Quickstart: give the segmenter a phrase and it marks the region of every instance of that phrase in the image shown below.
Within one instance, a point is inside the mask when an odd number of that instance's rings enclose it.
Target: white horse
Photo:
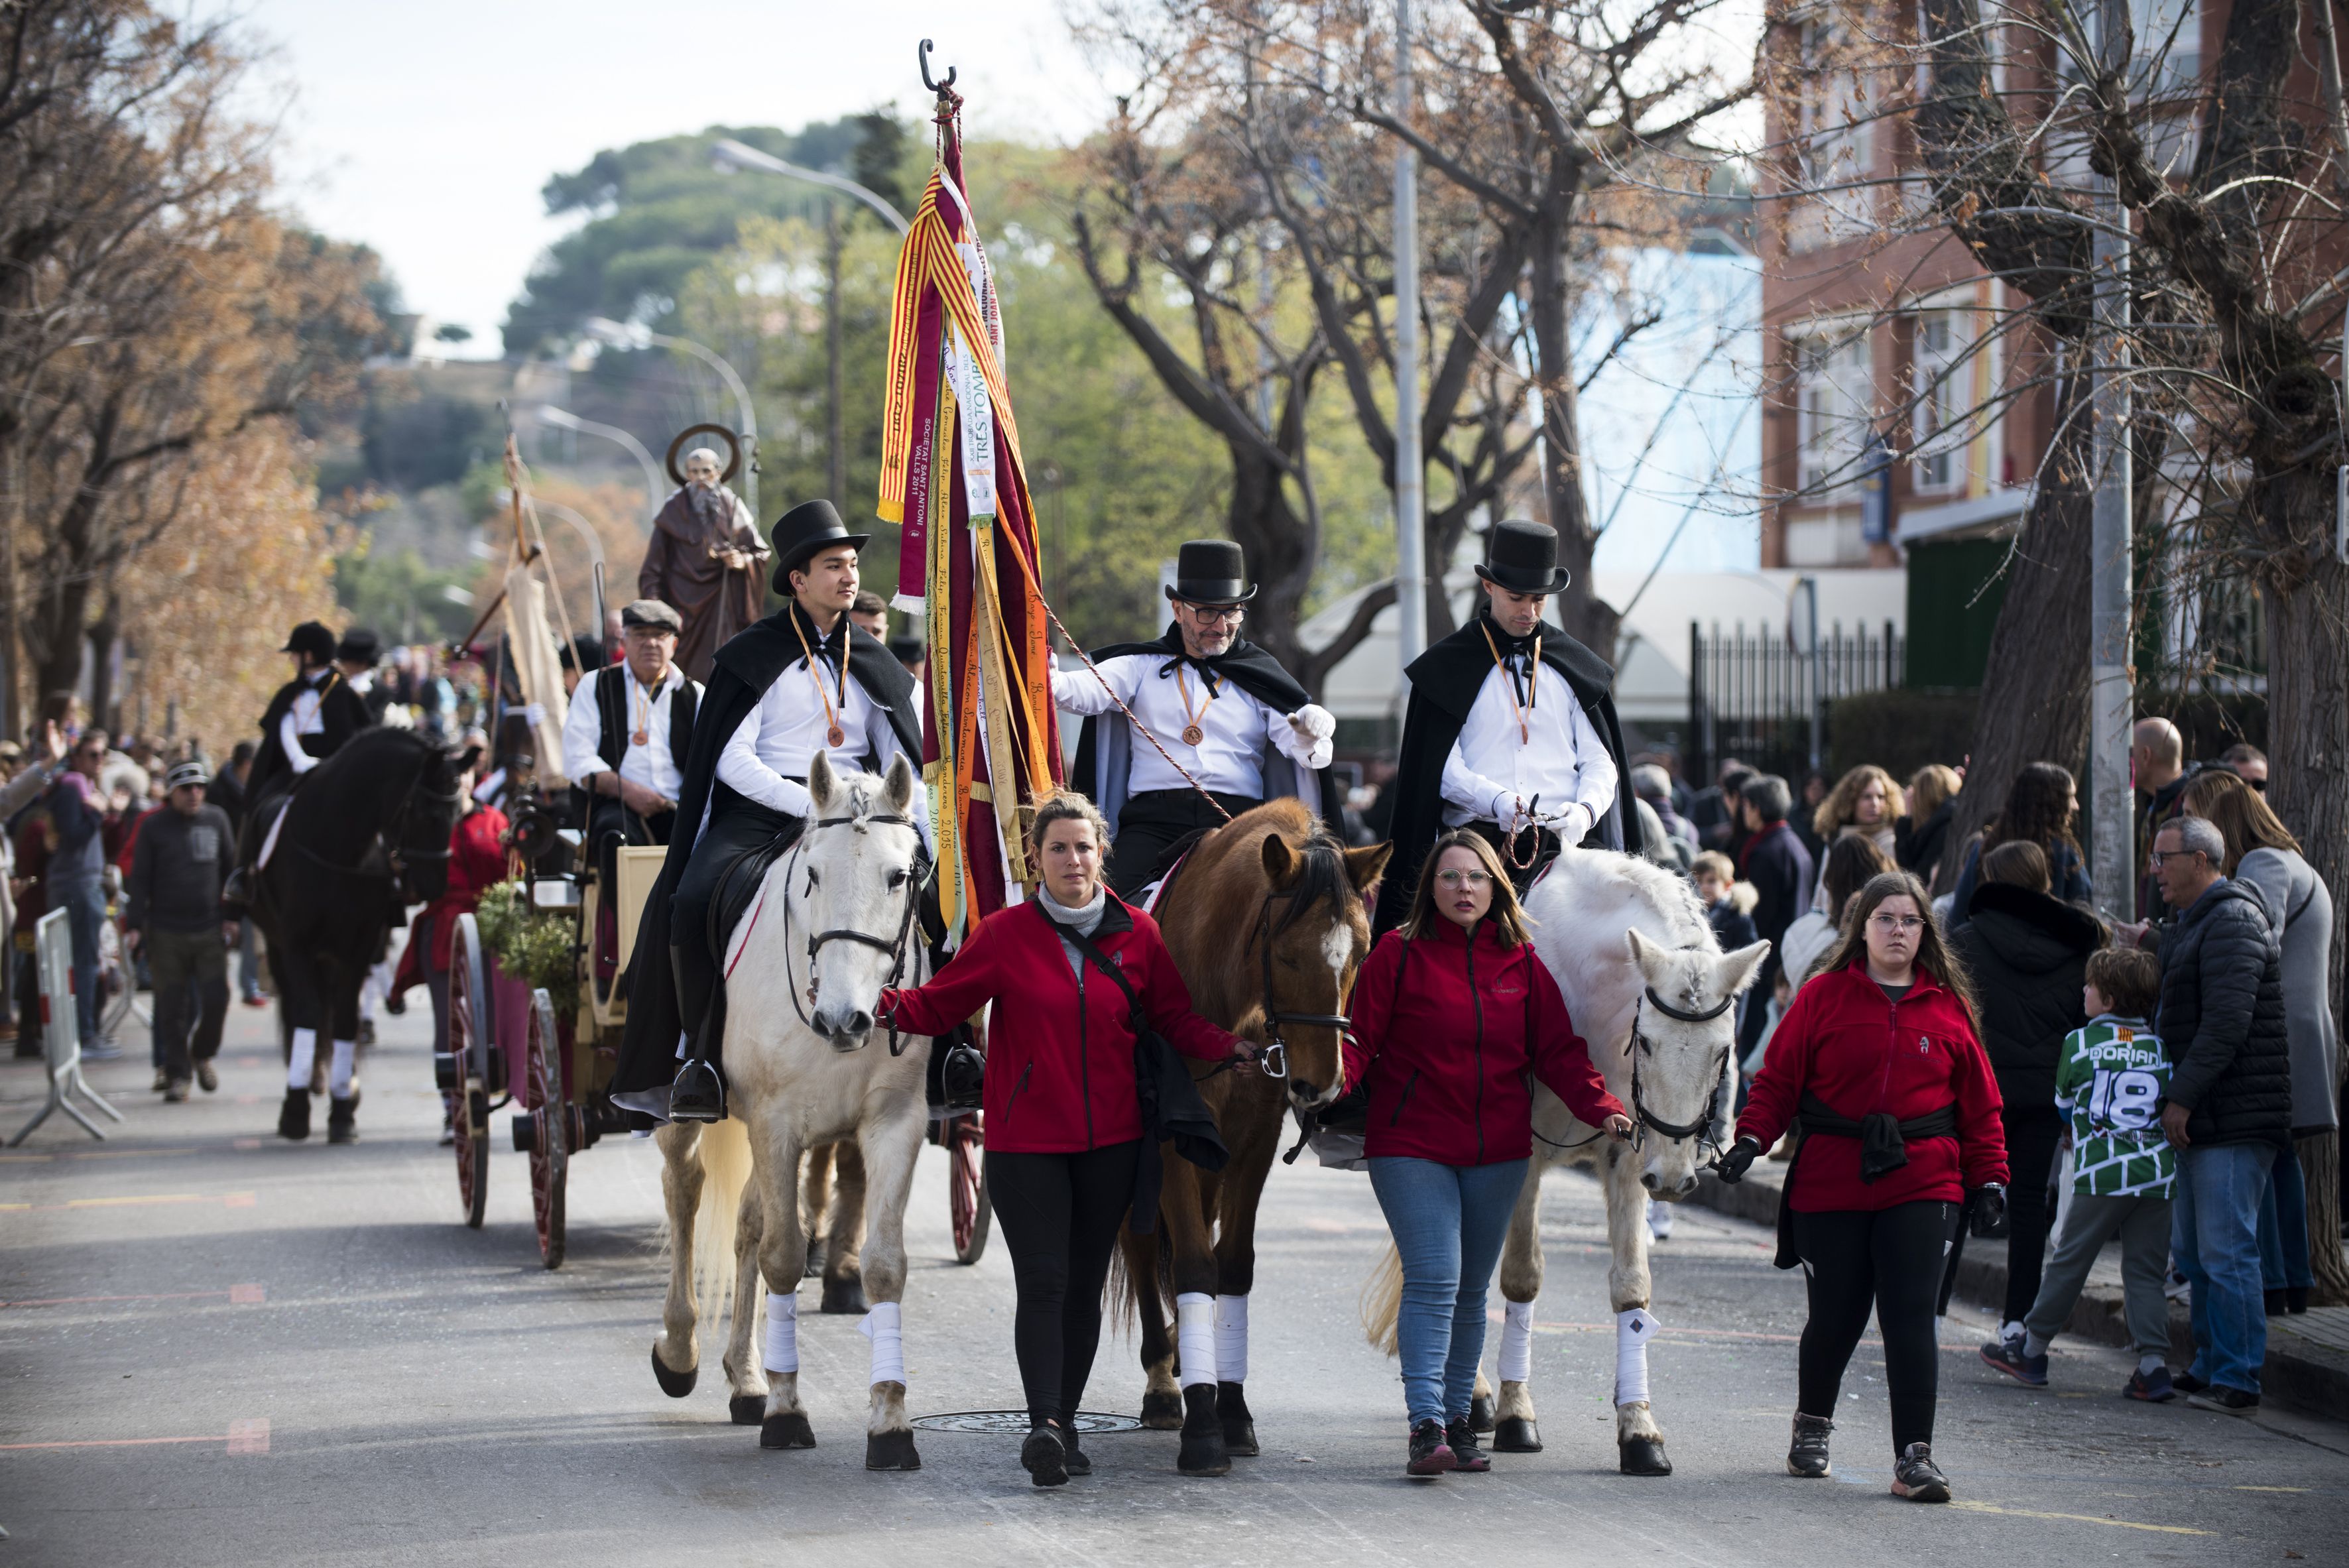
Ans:
[[[1534,1153],[1498,1265],[1506,1316],[1497,1360],[1501,1381],[1493,1447],[1499,1451],[1538,1451],[1542,1446],[1529,1394],[1532,1303],[1540,1292],[1544,1265],[1537,1215],[1541,1173],[1553,1165],[1596,1165],[1605,1191],[1612,1261],[1608,1283],[1618,1326],[1617,1429],[1619,1469],[1627,1474],[1664,1475],[1671,1470],[1647,1394],[1646,1346],[1657,1326],[1646,1309],[1651,1299],[1647,1201],[1677,1202],[1695,1191],[1701,1142],[1722,1143],[1735,1104],[1734,997],[1750,984],[1769,946],[1762,942],[1723,955],[1692,892],[1678,875],[1619,852],[1568,849],[1559,857],[1525,900],[1537,950],[1552,973],[1608,1088],[1633,1114],[1634,1139],[1620,1144],[1577,1119],[1547,1087],[1536,1084],[1533,1105]],[[1364,1316],[1372,1342],[1393,1353],[1400,1261],[1392,1253],[1365,1293]],[[1476,1412],[1493,1411],[1491,1386],[1479,1369]]]
[[[911,913],[922,882],[922,841],[913,811],[915,776],[901,757],[884,778],[836,773],[820,752],[806,781],[812,807],[802,838],[770,867],[726,954],[727,1016],[723,1057],[730,1087],[728,1119],[710,1125],[672,1124],[660,1130],[672,1269],[653,1371],[673,1398],[690,1392],[698,1369],[697,1294],[731,1301],[730,1336],[723,1359],[734,1421],[760,1424],[761,1448],[812,1448],[814,1434],[798,1397],[797,1294],[809,1248],[798,1189],[803,1154],[845,1139],[863,1155],[868,1232],[861,1260],[872,1367],[866,1468],[916,1470],[920,1462],[905,1415],[901,1301],[905,1268],[902,1218],[926,1123],[927,1037],[899,1036],[895,1054],[874,1027],[882,986],[926,979],[926,956]],[[751,1355],[764,1280],[764,1344]]]

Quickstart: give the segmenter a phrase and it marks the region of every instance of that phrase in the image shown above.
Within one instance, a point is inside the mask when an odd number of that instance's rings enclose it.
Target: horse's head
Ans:
[[[1392,850],[1388,843],[1350,851],[1317,824],[1300,848],[1274,831],[1263,841],[1261,855],[1269,890],[1247,951],[1258,972],[1264,1033],[1282,1046],[1289,1099],[1299,1110],[1322,1108],[1335,1099],[1344,1080],[1340,1032],[1353,981],[1370,945],[1370,925],[1362,891],[1378,879]]]
[[[809,1025],[840,1051],[854,1050],[866,1044],[881,991],[898,972],[923,875],[923,844],[911,810],[916,781],[902,755],[881,779],[861,772],[840,776],[819,750],[808,773],[811,814],[792,857],[782,862],[792,910],[791,929],[805,933],[804,949],[784,955],[794,967],[803,962]]]
[[[1625,935],[1645,987],[1628,1045],[1632,1065],[1631,1097],[1638,1157],[1644,1156],[1640,1181],[1651,1194],[1673,1202],[1694,1191],[1701,1139],[1719,1140],[1720,1130],[1735,1108],[1735,996],[1750,985],[1770,945],[1764,941],[1723,955],[1712,948],[1666,949],[1632,928]]]
[[[429,903],[446,891],[451,851],[451,835],[463,797],[463,777],[479,760],[481,749],[477,745],[460,750],[427,747],[414,783],[399,810],[391,845],[405,899],[410,903]]]

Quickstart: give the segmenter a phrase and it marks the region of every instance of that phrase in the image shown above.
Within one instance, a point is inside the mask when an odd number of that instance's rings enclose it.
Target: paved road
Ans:
[[[1879,1354],[1862,1348],[1837,1431],[1837,1482],[1796,1482],[1782,1474],[1801,1286],[1771,1268],[1760,1229],[1692,1210],[1659,1261],[1654,1390],[1679,1474],[1661,1481],[1616,1476],[1608,1400],[1613,1355],[1597,1190],[1578,1177],[1552,1176],[1545,1205],[1552,1286],[1537,1306],[1537,1384],[1549,1449],[1428,1486],[1402,1480],[1400,1386],[1355,1326],[1355,1295],[1384,1237],[1365,1179],[1345,1173],[1284,1170],[1270,1192],[1249,1387],[1266,1451],[1220,1480],[1179,1478],[1168,1433],[1094,1439],[1098,1474],[1053,1493],[1030,1488],[1006,1439],[925,1433],[920,1473],[872,1475],[861,1470],[865,1346],[850,1318],[803,1318],[801,1341],[818,1449],[769,1454],[726,1418],[713,1351],[700,1391],[681,1403],[659,1396],[645,1361],[658,1312],[657,1155],[647,1143],[606,1140],[573,1167],[571,1262],[557,1274],[537,1267],[525,1174],[499,1125],[488,1228],[461,1229],[419,1020],[393,1020],[369,1063],[361,1144],[285,1146],[271,1136],[279,1077],[260,1016],[239,1010],[219,1095],[166,1108],[129,1065],[96,1072],[130,1120],[104,1146],[53,1123],[0,1165],[0,1564],[734,1563],[885,1551],[893,1562],[1287,1563],[1551,1560],[1720,1564],[2349,1561],[2349,1427],[2271,1416],[2256,1424],[2116,1398],[2129,1362],[2104,1347],[2059,1346],[2053,1391],[2021,1391],[1972,1361],[1980,1318],[1949,1321],[1939,1445],[1961,1504],[1934,1510],[1891,1500]],[[941,1155],[927,1151],[914,1194],[905,1324],[912,1405],[927,1413],[1015,1404],[1009,1266],[999,1243],[974,1269],[951,1263]],[[1128,1343],[1109,1343],[1088,1406],[1132,1411],[1141,1390]],[[5,1133],[28,1114],[35,1073],[0,1066]]]

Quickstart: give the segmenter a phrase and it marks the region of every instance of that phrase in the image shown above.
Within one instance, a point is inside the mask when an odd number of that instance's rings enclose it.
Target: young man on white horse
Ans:
[[[1520,895],[1564,844],[1640,851],[1641,833],[1611,696],[1612,667],[1542,616],[1548,597],[1567,586],[1570,573],[1557,566],[1557,534],[1548,527],[1527,521],[1502,521],[1487,535],[1487,561],[1475,566],[1485,601],[1472,622],[1435,644],[1404,671],[1412,687],[1394,782],[1394,865],[1416,868],[1442,830],[1466,826],[1500,850]],[[1389,877],[1382,888],[1373,929],[1383,934],[1405,920],[1413,891],[1406,877]]]
[[[1166,589],[1173,623],[1157,642],[1113,645],[1091,655],[1095,669],[1053,670],[1052,695],[1061,710],[1083,717],[1071,781],[1102,809],[1114,844],[1108,868],[1109,885],[1129,898],[1155,879],[1168,851],[1186,837],[1232,818],[1278,796],[1299,797],[1335,829],[1340,823],[1343,798],[1330,770],[1335,721],[1269,654],[1238,634],[1256,587],[1247,583],[1242,550],[1229,540],[1185,542],[1178,552],[1176,582]],[[1134,737],[1119,702],[1155,738]]]
[[[725,1000],[719,968],[731,914],[757,886],[766,867],[800,835],[811,807],[806,779],[816,754],[828,756],[836,772],[883,771],[902,756],[918,777],[922,739],[910,678],[882,644],[847,620],[859,588],[858,550],[871,535],[849,532],[831,501],[818,499],[795,507],[774,525],[775,587],[791,601],[721,646],[696,723],[677,803],[678,826],[644,915],[628,973],[631,1007],[612,1098],[625,1108],[662,1119],[715,1121],[726,1114],[719,1051]],[[926,820],[926,798],[916,788],[914,810]]]

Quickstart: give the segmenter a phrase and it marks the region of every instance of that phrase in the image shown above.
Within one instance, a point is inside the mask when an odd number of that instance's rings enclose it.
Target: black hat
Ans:
[[[1495,521],[1486,536],[1486,562],[1475,566],[1475,573],[1485,581],[1518,593],[1548,594],[1562,591],[1570,581],[1570,573],[1557,567],[1557,533],[1547,525],[1519,520]]]
[[[1166,590],[1167,598],[1202,605],[1231,605],[1252,600],[1257,590],[1246,583],[1244,556],[1240,545],[1228,540],[1198,540],[1185,542],[1179,549],[1175,583]]]
[[[678,611],[665,602],[655,598],[640,598],[631,602],[621,610],[620,616],[623,627],[648,627],[665,631],[682,636],[682,620]]]
[[[331,661],[335,656],[337,643],[335,634],[323,624],[316,621],[305,621],[294,629],[281,652],[294,654],[306,654],[321,663]]]
[[[374,665],[380,656],[380,640],[377,633],[369,629],[356,627],[345,634],[334,655],[339,661]]]
[[[813,555],[828,548],[843,545],[860,548],[872,537],[869,533],[849,533],[832,500],[820,499],[801,503],[784,513],[774,525],[771,538],[776,556],[773,582],[775,592],[788,598],[791,594],[790,574]]]

